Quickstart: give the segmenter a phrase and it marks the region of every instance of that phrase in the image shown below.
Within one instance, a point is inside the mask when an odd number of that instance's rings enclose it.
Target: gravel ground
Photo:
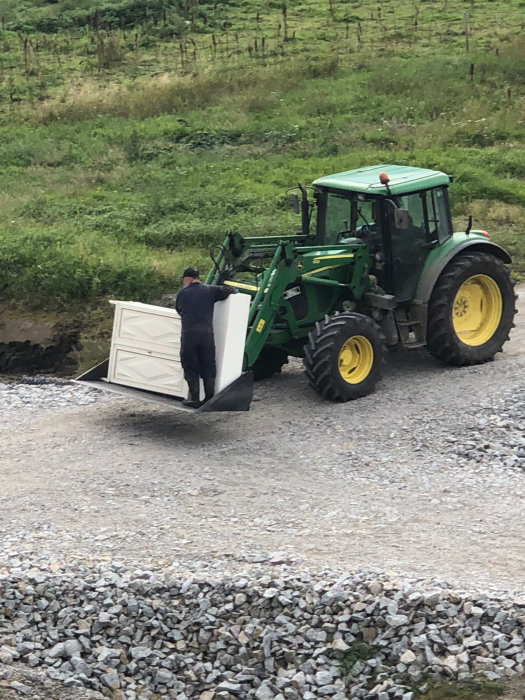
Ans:
[[[468,368],[446,368],[422,351],[391,352],[383,381],[374,395],[343,405],[324,402],[307,387],[299,362],[291,362],[279,377],[258,384],[250,413],[193,416],[144,403],[134,403],[69,384],[0,384],[0,525],[3,535],[0,570],[9,571],[28,562],[63,572],[79,563],[168,568],[173,572],[201,571],[219,575],[285,564],[294,571],[332,567],[348,570],[374,567],[416,577],[439,577],[457,587],[516,596],[524,591],[525,565],[523,526],[525,479],[525,291],[521,287],[518,305],[521,310],[510,342],[491,364]]]
[[[205,561],[226,562],[231,570],[281,551],[294,565],[379,566],[414,575],[438,575],[459,584],[513,589],[523,587],[525,552],[523,536],[525,355],[523,312],[510,342],[494,362],[469,368],[445,368],[422,351],[391,352],[384,380],[374,395],[343,405],[324,402],[307,386],[299,363],[291,363],[279,377],[257,384],[251,412],[244,414],[193,415],[112,397],[74,385],[4,385],[2,391],[0,438],[2,442],[0,516],[5,545],[3,556],[24,552],[63,562],[72,556],[139,561],[156,565]],[[520,307],[525,307],[525,294],[521,292]]]

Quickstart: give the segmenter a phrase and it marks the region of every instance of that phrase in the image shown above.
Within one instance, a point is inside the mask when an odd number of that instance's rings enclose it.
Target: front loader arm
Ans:
[[[248,322],[248,330],[245,347],[245,367],[251,367],[259,356],[273,328],[273,322],[280,306],[283,294],[288,285],[301,275],[296,263],[298,244],[305,243],[306,237],[302,235],[275,237],[270,236],[246,238],[234,233],[228,233],[217,255],[213,260],[214,264],[206,280],[206,284],[224,284],[237,287],[240,292],[252,296]],[[254,261],[264,260],[264,267],[255,281],[236,280],[236,274],[241,273]]]
[[[280,242],[270,264],[261,277],[257,291],[251,303],[248,325],[249,329],[245,347],[245,361],[247,367],[251,367],[259,355],[267,340],[268,336],[272,329],[274,319],[281,303],[282,296],[287,286],[297,278],[298,272],[294,262],[294,244],[290,242]]]
[[[228,232],[222,244],[217,246],[218,252],[216,257],[213,253],[213,248],[210,253],[212,258],[213,264],[205,280],[205,284],[222,284],[228,280],[232,280],[243,264],[246,259],[251,260],[259,258],[273,256],[280,244],[291,243],[293,248],[305,243],[307,237],[299,234],[287,236],[266,236],[245,238],[240,233]]]

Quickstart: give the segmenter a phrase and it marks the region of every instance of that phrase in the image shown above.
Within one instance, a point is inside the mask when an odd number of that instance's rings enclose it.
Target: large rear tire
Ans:
[[[515,312],[515,296],[512,282],[508,270],[500,259],[490,254],[479,252],[462,254],[452,261],[441,274],[437,281],[431,296],[428,308],[427,347],[434,356],[449,364],[460,366],[478,364],[492,360],[509,338]]]
[[[267,346],[263,348],[257,359],[254,363],[251,368],[254,374],[254,380],[256,381],[269,378],[275,374],[281,372],[283,365],[288,363],[288,355],[282,349]]]
[[[355,313],[341,313],[326,317],[323,321],[316,323],[314,329],[309,335],[305,351],[304,366],[310,384],[318,393],[330,400],[344,402],[368,395],[374,391],[376,384],[380,379],[382,367],[385,357],[385,351],[379,327],[370,317]]]

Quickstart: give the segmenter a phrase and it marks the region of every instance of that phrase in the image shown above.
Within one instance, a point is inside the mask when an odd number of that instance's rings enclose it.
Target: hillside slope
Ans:
[[[298,224],[285,208],[284,189],[301,181],[307,183],[321,175],[375,162],[401,162],[442,169],[456,175],[451,192],[456,226],[463,228],[469,214],[515,255],[515,273],[524,273],[524,241],[518,235],[525,221],[523,71],[525,53],[520,2],[433,0],[415,6],[409,2],[360,3],[356,0],[212,2],[153,0],[28,2],[0,1],[0,236],[1,301],[29,310],[93,309],[110,295],[148,301],[176,288],[180,271],[187,262],[207,267],[207,249],[232,229],[251,234],[288,232]]]

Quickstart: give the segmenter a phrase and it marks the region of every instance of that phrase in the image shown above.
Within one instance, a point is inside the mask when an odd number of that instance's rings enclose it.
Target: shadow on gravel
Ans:
[[[469,367],[482,367],[483,365],[460,366],[448,365],[435,358],[427,351],[423,348],[411,350],[404,348],[393,347],[388,349],[386,357],[386,364],[384,372],[384,376],[388,377],[392,373],[396,373],[402,371],[412,374],[424,374],[428,376],[435,372],[436,379],[441,374],[462,371],[468,371]],[[496,354],[493,362],[497,363],[505,362],[512,358],[504,352]],[[487,364],[489,366],[493,363],[489,362]]]
[[[388,374],[390,370],[402,369],[412,372],[427,372],[434,369],[437,372],[451,368],[435,358],[431,355],[423,348],[409,350],[405,348],[397,347],[390,347],[386,354],[386,359],[385,374]]]
[[[497,353],[493,361],[482,364],[466,366],[460,366],[448,365],[435,358],[423,348],[411,350],[394,347],[388,350],[386,357],[386,363],[383,373],[383,381],[379,390],[388,390],[388,382],[392,379],[396,381],[401,378],[408,378],[412,381],[420,377],[438,382],[443,378],[456,374],[466,375],[470,372],[478,372],[482,370],[504,364],[513,359],[509,354]]]
[[[149,441],[153,443],[171,443],[175,446],[185,445],[190,447],[211,445],[231,439],[231,434],[228,429],[230,420],[241,414],[225,413],[213,415],[200,414],[194,416],[183,413],[157,410],[153,411],[146,408],[142,411],[135,408],[127,412],[121,412],[115,415],[111,422],[111,430],[124,441],[129,443]],[[103,424],[107,427],[105,419]]]

